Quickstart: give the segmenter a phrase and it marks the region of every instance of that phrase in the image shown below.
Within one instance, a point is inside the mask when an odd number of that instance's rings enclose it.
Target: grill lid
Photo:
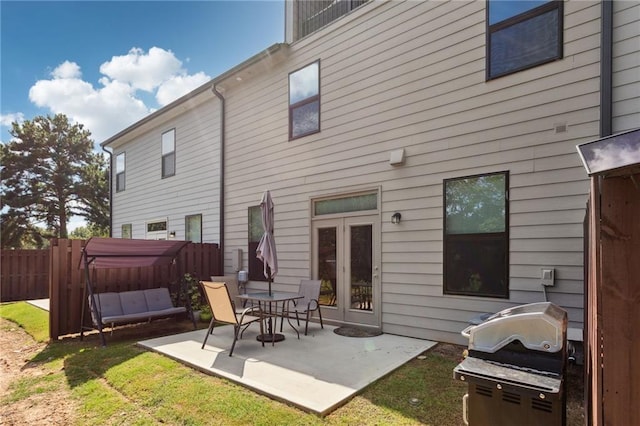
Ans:
[[[483,323],[467,327],[461,334],[469,338],[469,349],[490,353],[494,353],[516,339],[527,349],[553,353],[559,352],[563,349],[567,325],[567,312],[551,302],[541,302],[518,306],[501,311],[491,316]]]

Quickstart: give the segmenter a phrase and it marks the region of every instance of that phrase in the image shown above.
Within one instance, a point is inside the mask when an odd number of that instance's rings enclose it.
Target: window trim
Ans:
[[[123,151],[117,154],[115,160],[115,180],[116,192],[123,192],[126,188],[126,152]],[[121,155],[123,158],[123,170],[118,172],[118,159]],[[122,183],[121,188],[119,184],[119,179],[122,175]]]
[[[509,204],[509,170],[494,172],[477,174],[445,179],[443,181],[443,259],[442,263],[443,271],[443,282],[442,287],[444,295],[464,296],[488,298],[509,299],[510,289],[509,275],[510,271],[510,256],[509,249],[510,243]],[[449,182],[467,179],[491,176],[503,175],[505,180],[504,184],[505,196],[504,232],[478,233],[456,234],[447,235],[447,211],[446,184]],[[449,290],[447,284],[447,261],[448,245],[454,240],[458,241],[467,239],[471,241],[494,239],[501,235],[503,236],[506,256],[503,275],[506,285],[503,293],[482,294],[477,292],[462,291],[456,290]]]
[[[321,89],[320,91],[321,83],[321,60],[317,59],[293,71],[288,74],[288,100],[289,122],[289,130],[288,135],[290,141],[304,137],[313,134],[321,132]],[[291,105],[291,76],[300,71],[316,63],[317,63],[318,74],[317,79],[317,94],[301,100]],[[293,136],[293,111],[311,103],[318,101],[318,124],[317,129],[299,135]]]
[[[485,14],[486,12],[486,40],[485,47],[486,51],[485,58],[485,80],[489,81],[548,63],[556,61],[563,58],[563,47],[564,9],[562,0],[553,0],[522,13],[498,22],[494,24],[490,24],[490,12],[491,2],[501,0],[487,0]],[[556,49],[557,54],[553,57],[542,60],[518,67],[498,74],[492,75],[491,70],[491,36],[495,33],[517,24],[522,23],[551,11],[557,9],[558,17],[558,37]]]
[[[161,175],[162,179],[170,177],[175,176],[176,172],[176,138],[177,140],[176,131],[175,127],[162,133],[161,138]],[[167,153],[164,153],[164,136],[170,133],[173,133],[173,150]],[[170,156],[174,157],[172,158],[173,165],[173,174],[167,174],[165,170],[165,158]]]

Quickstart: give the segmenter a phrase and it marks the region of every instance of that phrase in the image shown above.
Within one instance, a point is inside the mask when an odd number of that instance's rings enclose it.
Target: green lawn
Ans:
[[[79,408],[76,413],[77,425],[103,424],[258,425],[440,425],[461,425],[461,399],[466,391],[466,385],[452,380],[452,371],[457,363],[457,348],[447,354],[436,349],[428,351],[424,360],[414,359],[391,374],[366,388],[363,392],[329,415],[322,418],[268,398],[224,379],[206,375],[156,353],[145,351],[134,343],[151,335],[171,334],[189,329],[190,323],[171,321],[120,329],[106,348],[101,347],[95,335],[82,342],[77,338],[68,338],[50,343],[31,360],[31,364],[45,370],[46,374],[36,377],[19,378],[11,384],[9,393],[0,402],[4,406],[38,392],[52,397],[57,392],[67,392]],[[0,316],[18,324],[38,340],[45,341],[48,330],[48,314],[23,302],[0,305]]]

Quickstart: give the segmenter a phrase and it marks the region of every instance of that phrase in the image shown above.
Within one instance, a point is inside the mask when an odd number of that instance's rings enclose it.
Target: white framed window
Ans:
[[[146,239],[151,240],[164,240],[168,239],[167,223],[167,219],[156,219],[158,220],[147,221],[145,225],[146,227]]]
[[[186,240],[195,243],[202,243],[202,214],[196,214],[194,215],[189,215],[185,217]]]
[[[320,62],[319,60],[289,74],[289,139],[291,140],[311,134],[320,132]]]
[[[175,142],[175,136],[176,134],[175,129],[172,129],[162,134],[162,178],[170,177],[175,175],[176,169]]]
[[[125,152],[121,152],[116,157],[116,192],[125,191]]]
[[[121,238],[126,239],[131,239],[132,237],[132,224],[123,224],[121,227]]]

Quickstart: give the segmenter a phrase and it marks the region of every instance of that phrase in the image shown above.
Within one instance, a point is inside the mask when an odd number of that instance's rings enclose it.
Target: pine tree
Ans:
[[[2,213],[2,247],[15,246],[15,240],[22,240],[21,236],[40,232],[42,237],[56,236],[60,238],[68,238],[67,224],[72,215],[83,216],[89,224],[104,229],[108,227],[108,174],[103,156],[94,152],[91,134],[82,124],[71,124],[63,113],[52,116],[40,116],[22,123],[12,122],[11,134],[14,140],[0,146]],[[10,232],[14,235],[4,235]],[[39,232],[42,227],[45,231]]]

